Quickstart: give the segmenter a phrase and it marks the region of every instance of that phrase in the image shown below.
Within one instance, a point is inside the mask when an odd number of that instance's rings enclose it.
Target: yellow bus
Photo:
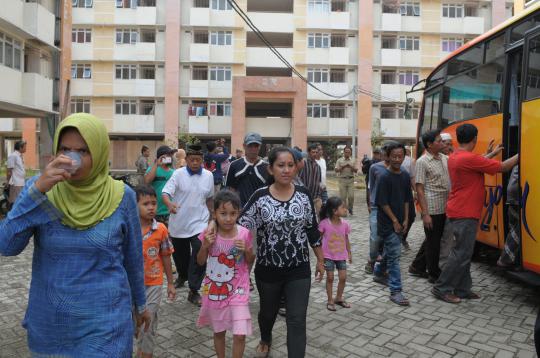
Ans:
[[[456,146],[455,128],[464,123],[473,123],[479,130],[478,144],[475,151],[484,153],[491,139],[503,144],[505,149],[498,159],[504,159],[520,152],[520,184],[522,196],[522,207],[520,211],[521,231],[521,255],[523,268],[528,272],[540,273],[540,7],[539,3],[459,48],[438,65],[425,81],[424,96],[418,126],[418,138],[426,131],[436,128],[451,134]],[[500,250],[504,245],[507,224],[505,204],[508,175],[485,176],[485,202],[477,240]],[[421,147],[418,140],[417,148]]]

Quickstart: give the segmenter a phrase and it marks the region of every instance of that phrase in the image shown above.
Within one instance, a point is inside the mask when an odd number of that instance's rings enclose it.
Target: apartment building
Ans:
[[[422,98],[421,92],[411,93],[408,97],[414,100],[410,107],[410,111],[405,112],[406,94],[416,82],[427,77],[430,72],[440,61],[465,43],[512,16],[513,1],[498,0],[484,1],[415,0],[381,0],[373,4],[373,89],[385,98],[373,101],[373,128],[387,138],[413,139],[416,135],[416,125]]]
[[[37,133],[40,126],[40,119],[54,123],[59,104],[58,89],[60,53],[59,49],[61,28],[62,1],[48,0],[5,0],[0,2],[2,8],[0,14],[0,156],[4,161],[13,147],[13,142],[23,137],[28,143],[25,161],[28,167],[35,168],[39,166]]]
[[[104,119],[108,126],[113,144],[111,159],[114,168],[131,168],[143,143],[153,148],[162,143],[177,144],[179,134],[189,134],[207,141],[223,137],[232,142],[231,150],[241,147],[243,135],[249,131],[260,131],[267,144],[297,145],[303,148],[311,141],[351,142],[354,130],[358,136],[358,156],[370,153],[371,128],[385,137],[412,141],[416,133],[416,120],[421,100],[419,92],[410,96],[416,100],[405,114],[406,92],[415,83],[425,77],[440,60],[469,39],[482,33],[511,15],[513,2],[502,0],[467,1],[437,0],[398,1],[394,0],[240,0],[236,1],[252,22],[295,71],[281,62],[258,36],[237,14],[226,0],[72,0],[72,80],[69,88],[70,110],[90,112]],[[356,84],[361,88],[355,110],[351,91]],[[307,84],[300,76],[304,77],[322,92]]]

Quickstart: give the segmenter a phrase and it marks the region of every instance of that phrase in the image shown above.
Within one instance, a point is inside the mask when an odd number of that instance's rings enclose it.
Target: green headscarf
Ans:
[[[95,116],[84,113],[77,113],[69,116],[62,121],[56,131],[54,139],[54,155],[58,152],[59,136],[65,128],[76,128],[87,143],[92,159],[92,169],[88,177],[82,181],[63,181],[55,185],[47,194],[49,201],[65,215],[62,220],[63,224],[76,229],[82,230],[93,226],[113,214],[122,200],[124,192],[124,183],[109,176],[109,167],[108,163],[110,142],[107,130],[103,122]]]

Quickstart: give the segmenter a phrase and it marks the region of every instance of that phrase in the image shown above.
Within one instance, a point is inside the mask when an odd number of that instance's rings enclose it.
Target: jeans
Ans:
[[[388,284],[391,294],[397,293],[402,291],[401,275],[400,268],[401,244],[401,237],[397,233],[393,232],[387,236],[383,237],[384,247],[383,260],[381,264],[381,270],[375,274],[381,275],[387,271],[388,273]]]
[[[305,356],[306,344],[306,319],[311,283],[311,277],[288,281],[287,279],[281,281],[273,282],[265,282],[256,277],[256,283],[260,298],[260,309],[258,315],[258,319],[261,336],[261,341],[268,344],[272,344],[272,331],[280,305],[280,300],[283,293],[286,299],[286,304],[287,346],[288,358],[301,358]]]
[[[424,230],[426,237],[416,257],[411,266],[416,270],[421,272],[427,270],[430,276],[436,278],[440,275],[439,262],[441,238],[443,234],[446,218],[446,214],[440,214],[438,215],[431,215],[432,221],[432,229],[427,229],[424,225]]]
[[[206,265],[201,266],[197,264],[196,258],[201,246],[201,242],[198,238],[198,234],[189,238],[171,238],[175,250],[173,254],[173,258],[177,269],[178,275],[181,280],[188,280],[189,288],[194,291],[198,291],[200,288],[205,275]]]
[[[518,263],[520,258],[520,248],[521,244],[520,235],[520,218],[519,214],[520,208],[518,205],[507,205],[507,213],[509,229],[505,241],[505,245],[502,251],[499,261],[504,264],[511,265]]]
[[[382,237],[378,236],[377,227],[377,220],[378,206],[371,206],[371,212],[369,216],[370,235],[369,250],[369,262],[375,262],[377,258],[381,251],[382,245],[383,247],[383,242]]]
[[[459,297],[466,297],[471,293],[472,281],[470,271],[471,261],[474,249],[476,239],[476,235],[479,221],[478,219],[450,219],[455,239],[455,244],[441,273],[433,289],[440,294],[454,294]]]
[[[439,263],[439,267],[442,271],[448,259],[449,254],[455,245],[455,240],[450,219],[447,218],[445,224],[441,240],[440,246]]]
[[[321,197],[323,206],[325,203],[326,205],[326,201],[328,200],[328,192],[326,188],[326,186],[321,192]]]

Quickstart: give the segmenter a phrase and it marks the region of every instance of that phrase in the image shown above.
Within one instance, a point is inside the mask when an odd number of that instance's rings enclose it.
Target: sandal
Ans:
[[[334,312],[336,311],[335,304],[333,303],[327,303],[326,306],[327,310]]]
[[[339,300],[341,301],[334,301],[335,304],[344,308],[351,308],[350,304],[344,300]]]
[[[256,348],[255,357],[256,358],[264,358],[269,357],[271,345],[266,343],[262,341],[261,340]],[[264,347],[267,347],[267,351],[265,352],[263,351]]]
[[[390,300],[395,303],[401,306],[409,306],[410,304],[409,300],[400,292],[396,292],[390,296]]]

